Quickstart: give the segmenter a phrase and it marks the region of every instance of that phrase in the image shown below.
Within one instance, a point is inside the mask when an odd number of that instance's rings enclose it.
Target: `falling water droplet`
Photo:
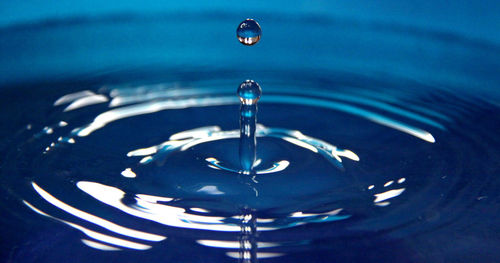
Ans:
[[[239,97],[242,104],[249,105],[256,104],[257,102],[260,98],[262,91],[259,85],[259,84],[252,80],[246,80],[245,82],[241,83],[237,91],[237,93]]]
[[[238,39],[242,44],[247,45],[253,45],[257,43],[260,39],[262,34],[262,31],[260,26],[255,20],[251,19],[247,19],[242,22],[239,25],[237,29],[237,35]]]

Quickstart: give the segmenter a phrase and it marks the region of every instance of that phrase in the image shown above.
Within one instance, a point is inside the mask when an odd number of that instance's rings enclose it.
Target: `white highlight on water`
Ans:
[[[382,193],[377,194],[373,195],[376,197],[374,201],[372,202],[376,203],[384,201],[394,197],[398,196],[405,191],[405,188],[401,188],[399,189],[395,189],[387,191]]]
[[[81,239],[82,243],[83,243],[88,246],[93,248],[96,249],[104,251],[118,251],[122,250],[122,249],[110,246],[97,242],[85,239]]]
[[[151,248],[151,246],[118,238],[100,233],[83,227],[77,224],[66,221],[50,215],[38,209],[26,201],[24,199],[23,202],[28,208],[41,215],[51,218],[55,220],[63,223],[80,231],[89,237],[103,242],[115,245],[132,249],[141,250],[146,250]]]
[[[121,172],[121,175],[127,178],[135,178],[136,176],[136,174],[130,169],[132,168],[126,168],[125,170]]]
[[[151,241],[162,241],[167,237],[135,230],[121,226],[99,217],[93,215],[75,208],[65,203],[54,197],[36,184],[37,183],[32,182],[32,185],[35,191],[44,199],[48,202],[66,212],[91,223],[98,225],[111,231],[119,234],[135,238],[140,239]]]
[[[215,186],[210,185],[208,186],[204,186],[198,190],[196,191],[199,192],[204,193],[212,195],[220,195],[225,193],[221,191]]]
[[[218,96],[216,97],[209,97],[182,99],[170,99],[163,101],[146,102],[114,109],[105,112],[98,115],[93,122],[86,126],[76,130],[76,134],[81,137],[87,136],[110,123],[120,119],[172,109],[179,109],[193,107],[218,106],[224,105],[237,104],[238,100],[232,96]],[[367,110],[347,104],[343,103],[313,98],[308,98],[296,96],[272,95],[268,95],[263,100],[264,102],[306,105],[317,107],[323,107],[341,111],[361,117],[382,125],[392,128],[416,137],[431,143],[435,142],[433,135],[426,131],[401,122]]]
[[[107,97],[103,95],[93,95],[81,98],[74,101],[68,106],[63,110],[65,112],[74,110],[88,106],[106,102],[109,101]]]

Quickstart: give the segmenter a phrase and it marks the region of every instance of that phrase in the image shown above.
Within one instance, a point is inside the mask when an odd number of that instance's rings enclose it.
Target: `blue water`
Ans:
[[[246,17],[226,12],[183,13],[170,14],[92,16],[4,26],[0,43],[0,102],[3,108],[0,117],[0,215],[0,256],[4,262],[409,262],[495,262],[500,255],[498,234],[500,145],[496,132],[500,126],[499,91],[500,46],[492,41],[458,33],[387,23],[371,23],[328,16],[263,14],[256,18],[266,33],[257,46],[245,47],[234,38],[235,26]],[[255,79],[262,88],[256,127],[257,144],[254,174],[238,173],[240,102],[235,90],[244,79]]]

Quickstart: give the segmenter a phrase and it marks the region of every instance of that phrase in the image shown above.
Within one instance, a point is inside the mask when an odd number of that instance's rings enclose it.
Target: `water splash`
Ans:
[[[214,141],[239,138],[240,134],[240,130],[222,131],[220,127],[216,126],[207,126],[177,133],[172,135],[169,140],[158,145],[137,149],[127,153],[127,157],[142,157],[140,164],[146,164],[155,161],[161,161],[171,154],[180,151],[185,151],[195,146],[200,144]],[[260,124],[256,124],[255,137],[267,137],[279,139],[310,151],[311,152],[322,156],[337,168],[343,169],[341,156],[354,161],[359,161],[359,157],[352,151],[345,149],[341,149],[333,145],[326,142],[303,134],[299,131],[280,128],[269,128]],[[267,174],[281,171],[288,167],[288,161],[284,160],[275,163],[272,167],[256,171],[257,174]],[[241,170],[237,168],[231,168],[223,166],[220,161],[213,157],[207,157],[206,161],[210,163],[209,167],[217,169],[221,169],[232,172],[244,173],[245,170]]]
[[[256,149],[257,145],[255,131],[256,133],[257,111],[257,103],[260,98],[262,92],[259,84],[252,80],[247,80],[240,85],[237,91],[241,103],[240,110],[240,134],[239,153],[241,169],[246,174],[250,174],[253,170],[256,159]]]

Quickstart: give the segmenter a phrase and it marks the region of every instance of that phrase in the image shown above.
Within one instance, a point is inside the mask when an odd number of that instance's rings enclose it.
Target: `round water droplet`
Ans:
[[[241,103],[248,105],[255,104],[260,98],[262,91],[258,83],[252,80],[247,80],[240,84],[240,85],[237,91],[237,93],[240,99]]]
[[[237,35],[238,39],[242,44],[247,45],[253,45],[257,43],[260,39],[262,34],[262,31],[260,26],[255,20],[251,19],[246,19],[246,20],[240,23],[237,29]]]

